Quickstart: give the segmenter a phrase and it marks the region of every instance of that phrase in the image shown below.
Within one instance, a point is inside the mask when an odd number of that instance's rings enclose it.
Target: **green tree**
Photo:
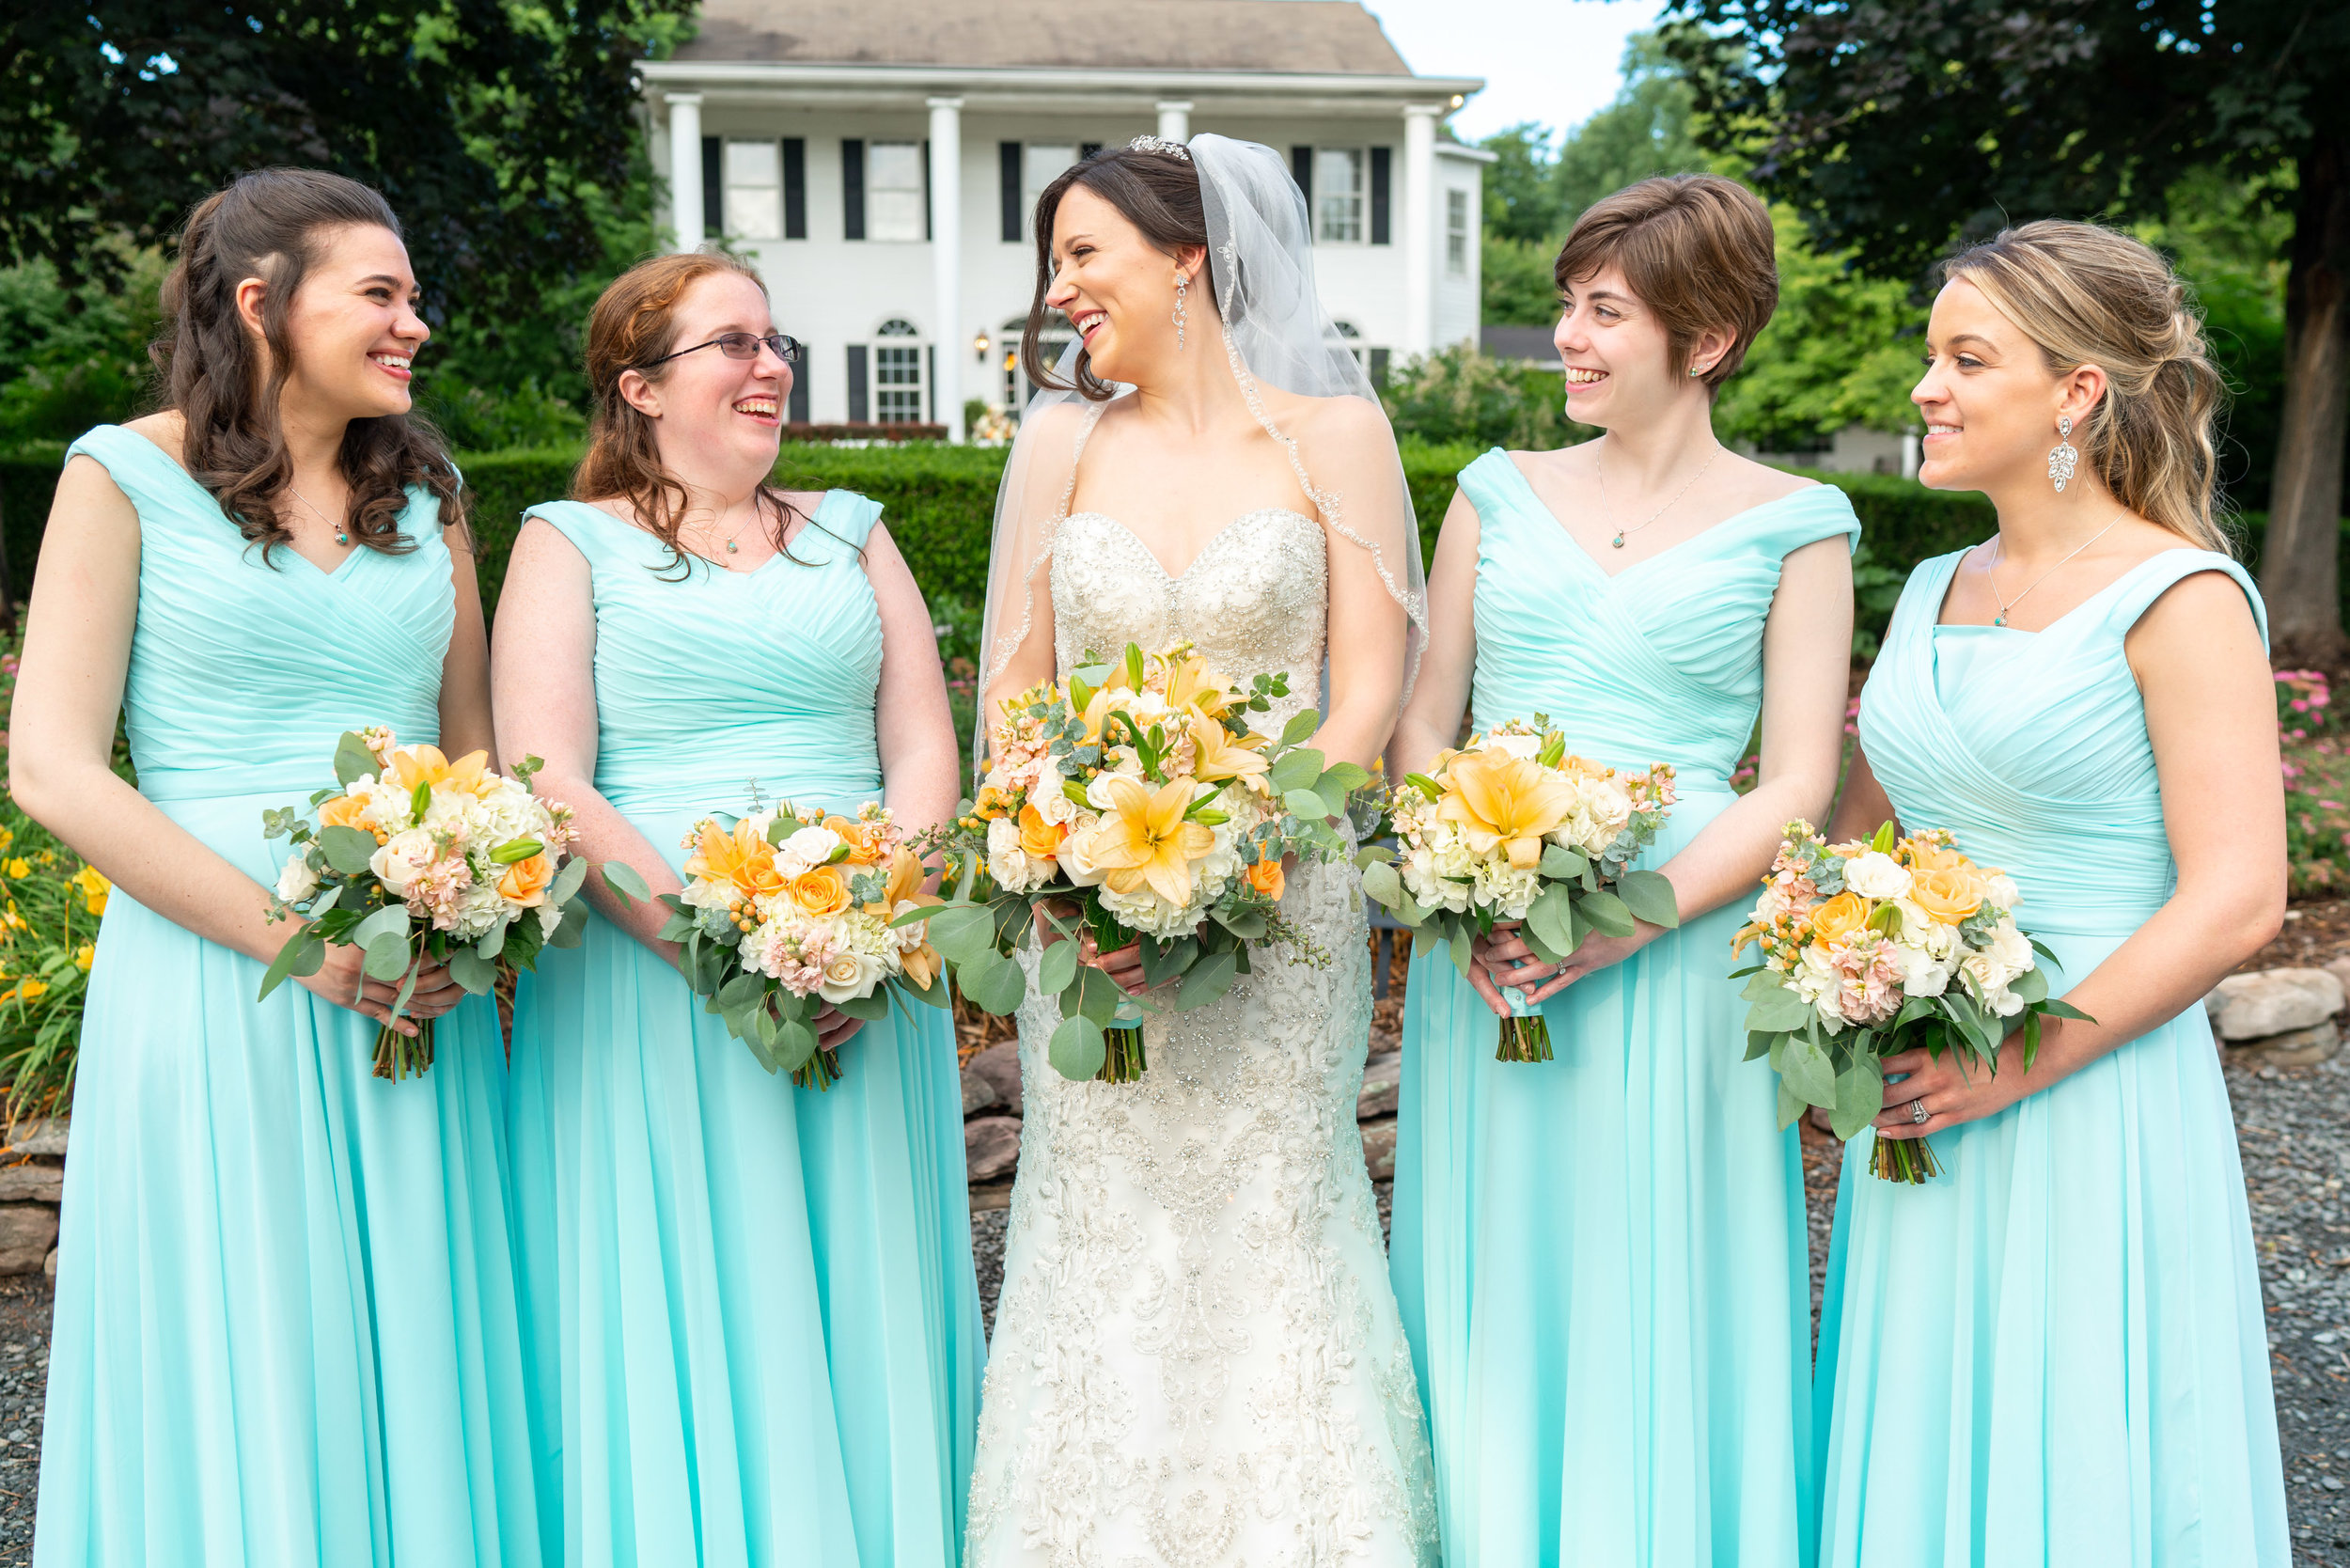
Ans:
[[[1666,42],[1695,86],[1700,140],[1750,154],[1758,184],[1797,208],[1818,243],[1877,275],[1913,281],[1955,240],[1983,235],[2010,221],[2043,215],[2162,220],[2178,182],[2199,168],[2258,181],[2289,158],[2295,178],[2261,192],[2290,218],[2278,445],[2263,580],[2280,657],[2326,661],[2350,654],[2334,585],[2346,435],[2350,435],[2350,8],[2304,0],[2137,0],[2131,5],[2018,0],[1680,0]]]
[[[280,0],[233,7],[172,0],[94,0],[94,4],[15,6],[0,16],[0,261],[48,261],[69,292],[87,277],[114,287],[129,277],[129,258],[161,244],[193,203],[246,169],[277,163],[329,168],[380,188],[401,218],[436,328],[448,325],[488,364],[509,337],[528,336],[542,299],[604,260],[608,208],[643,175],[635,61],[680,37],[692,0]]]

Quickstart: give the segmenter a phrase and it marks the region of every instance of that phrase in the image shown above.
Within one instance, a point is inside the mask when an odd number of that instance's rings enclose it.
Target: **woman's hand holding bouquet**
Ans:
[[[941,849],[957,897],[929,917],[930,933],[964,996],[981,1011],[1007,1015],[1026,996],[1027,974],[1015,955],[1046,933],[1035,975],[1040,993],[1058,998],[1062,1018],[1052,1038],[1049,1059],[1066,1078],[1130,1082],[1146,1071],[1140,1023],[1145,1011],[1194,1009],[1220,998],[1250,966],[1252,950],[1278,942],[1308,963],[1328,959],[1281,911],[1286,861],[1339,859],[1350,846],[1333,824],[1369,774],[1302,745],[1320,724],[1310,710],[1292,718],[1277,739],[1252,729],[1247,718],[1288,694],[1286,674],[1259,675],[1245,691],[1210,668],[1185,642],[1151,655],[1132,644],[1116,663],[1085,662],[1059,683],[1037,687],[1007,704],[992,730],[992,763],[976,799],[927,843]],[[1095,954],[1135,953],[1143,985],[1170,994],[1157,1005],[1128,996],[1100,963],[1085,963],[1088,936]]]

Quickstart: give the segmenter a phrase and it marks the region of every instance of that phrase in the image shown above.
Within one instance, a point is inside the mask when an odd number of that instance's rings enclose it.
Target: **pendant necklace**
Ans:
[[[2012,600],[2001,597],[1994,573],[1996,567],[2003,557],[2004,532],[1995,537],[1993,559],[1985,566],[1986,582],[2000,606],[1992,625],[2005,628],[2012,609],[2050,575],[2102,538],[2129,512],[2126,507],[2104,526],[2044,572]]]
[[[1619,528],[1609,541],[1612,548],[1622,549],[1629,534],[1637,532],[1653,523],[1681,500],[1710,467],[1724,448],[1717,442],[1712,453],[1670,500],[1641,523],[1629,528]],[[1607,515],[1611,512],[1606,498],[1604,465],[1599,453],[1594,453],[1594,466],[1598,476],[1603,515]]]
[[[351,541],[345,525],[333,523],[326,513],[299,491],[289,478],[289,489],[298,499],[333,530],[336,541],[339,545],[347,546]]]

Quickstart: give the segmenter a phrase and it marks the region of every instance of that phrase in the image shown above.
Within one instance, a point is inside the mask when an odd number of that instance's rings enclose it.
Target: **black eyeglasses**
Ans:
[[[648,368],[701,349],[715,346],[729,359],[755,360],[761,346],[768,348],[786,365],[797,364],[802,357],[803,346],[798,340],[780,333],[760,336],[743,332],[731,332],[647,363],[638,368]]]

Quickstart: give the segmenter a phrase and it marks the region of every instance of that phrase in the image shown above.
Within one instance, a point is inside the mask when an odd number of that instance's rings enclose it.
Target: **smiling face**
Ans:
[[[1568,418],[1603,429],[1653,415],[1676,397],[1705,393],[1700,381],[1672,372],[1669,337],[1665,325],[1629,286],[1619,268],[1609,265],[1562,290],[1562,314],[1554,331],[1554,343],[1564,364]],[[1694,347],[1691,363],[1706,367],[1729,345],[1728,333],[1708,330]]]
[[[399,416],[410,411],[414,356],[431,334],[415,308],[419,295],[403,243],[391,230],[373,225],[348,225],[319,232],[314,241],[315,255],[287,309],[285,331],[293,360],[280,404],[301,410],[306,418],[323,422]],[[262,290],[249,285],[239,292],[249,330],[259,336]]]
[[[1927,369],[1910,395],[1925,422],[1919,478],[1930,488],[1998,493],[2035,481],[2044,484],[2048,450],[2056,444],[2058,417],[2069,413],[2078,426],[2102,387],[2102,373],[2086,368],[2060,377],[2050,370],[2039,347],[2003,316],[1976,286],[1962,276],[1947,283],[1936,299],[1929,323]]]
[[[1148,385],[1154,378],[1151,368],[1177,352],[1172,316],[1177,275],[1186,278],[1187,337],[1198,334],[1212,307],[1198,274],[1205,253],[1192,248],[1174,258],[1155,246],[1110,202],[1080,183],[1063,193],[1053,220],[1054,281],[1044,296],[1046,306],[1064,313],[1084,343],[1095,375],[1105,380]]]
[[[721,271],[695,280],[679,298],[673,313],[674,332],[664,353],[690,350],[650,370],[624,370],[619,381],[620,395],[651,420],[663,465],[693,483],[734,494],[765,478],[776,463],[782,415],[792,383],[791,368],[762,342],[754,359],[730,359],[719,346],[698,347],[731,332],[765,337],[776,331],[765,294],[754,280],[737,273]]]

